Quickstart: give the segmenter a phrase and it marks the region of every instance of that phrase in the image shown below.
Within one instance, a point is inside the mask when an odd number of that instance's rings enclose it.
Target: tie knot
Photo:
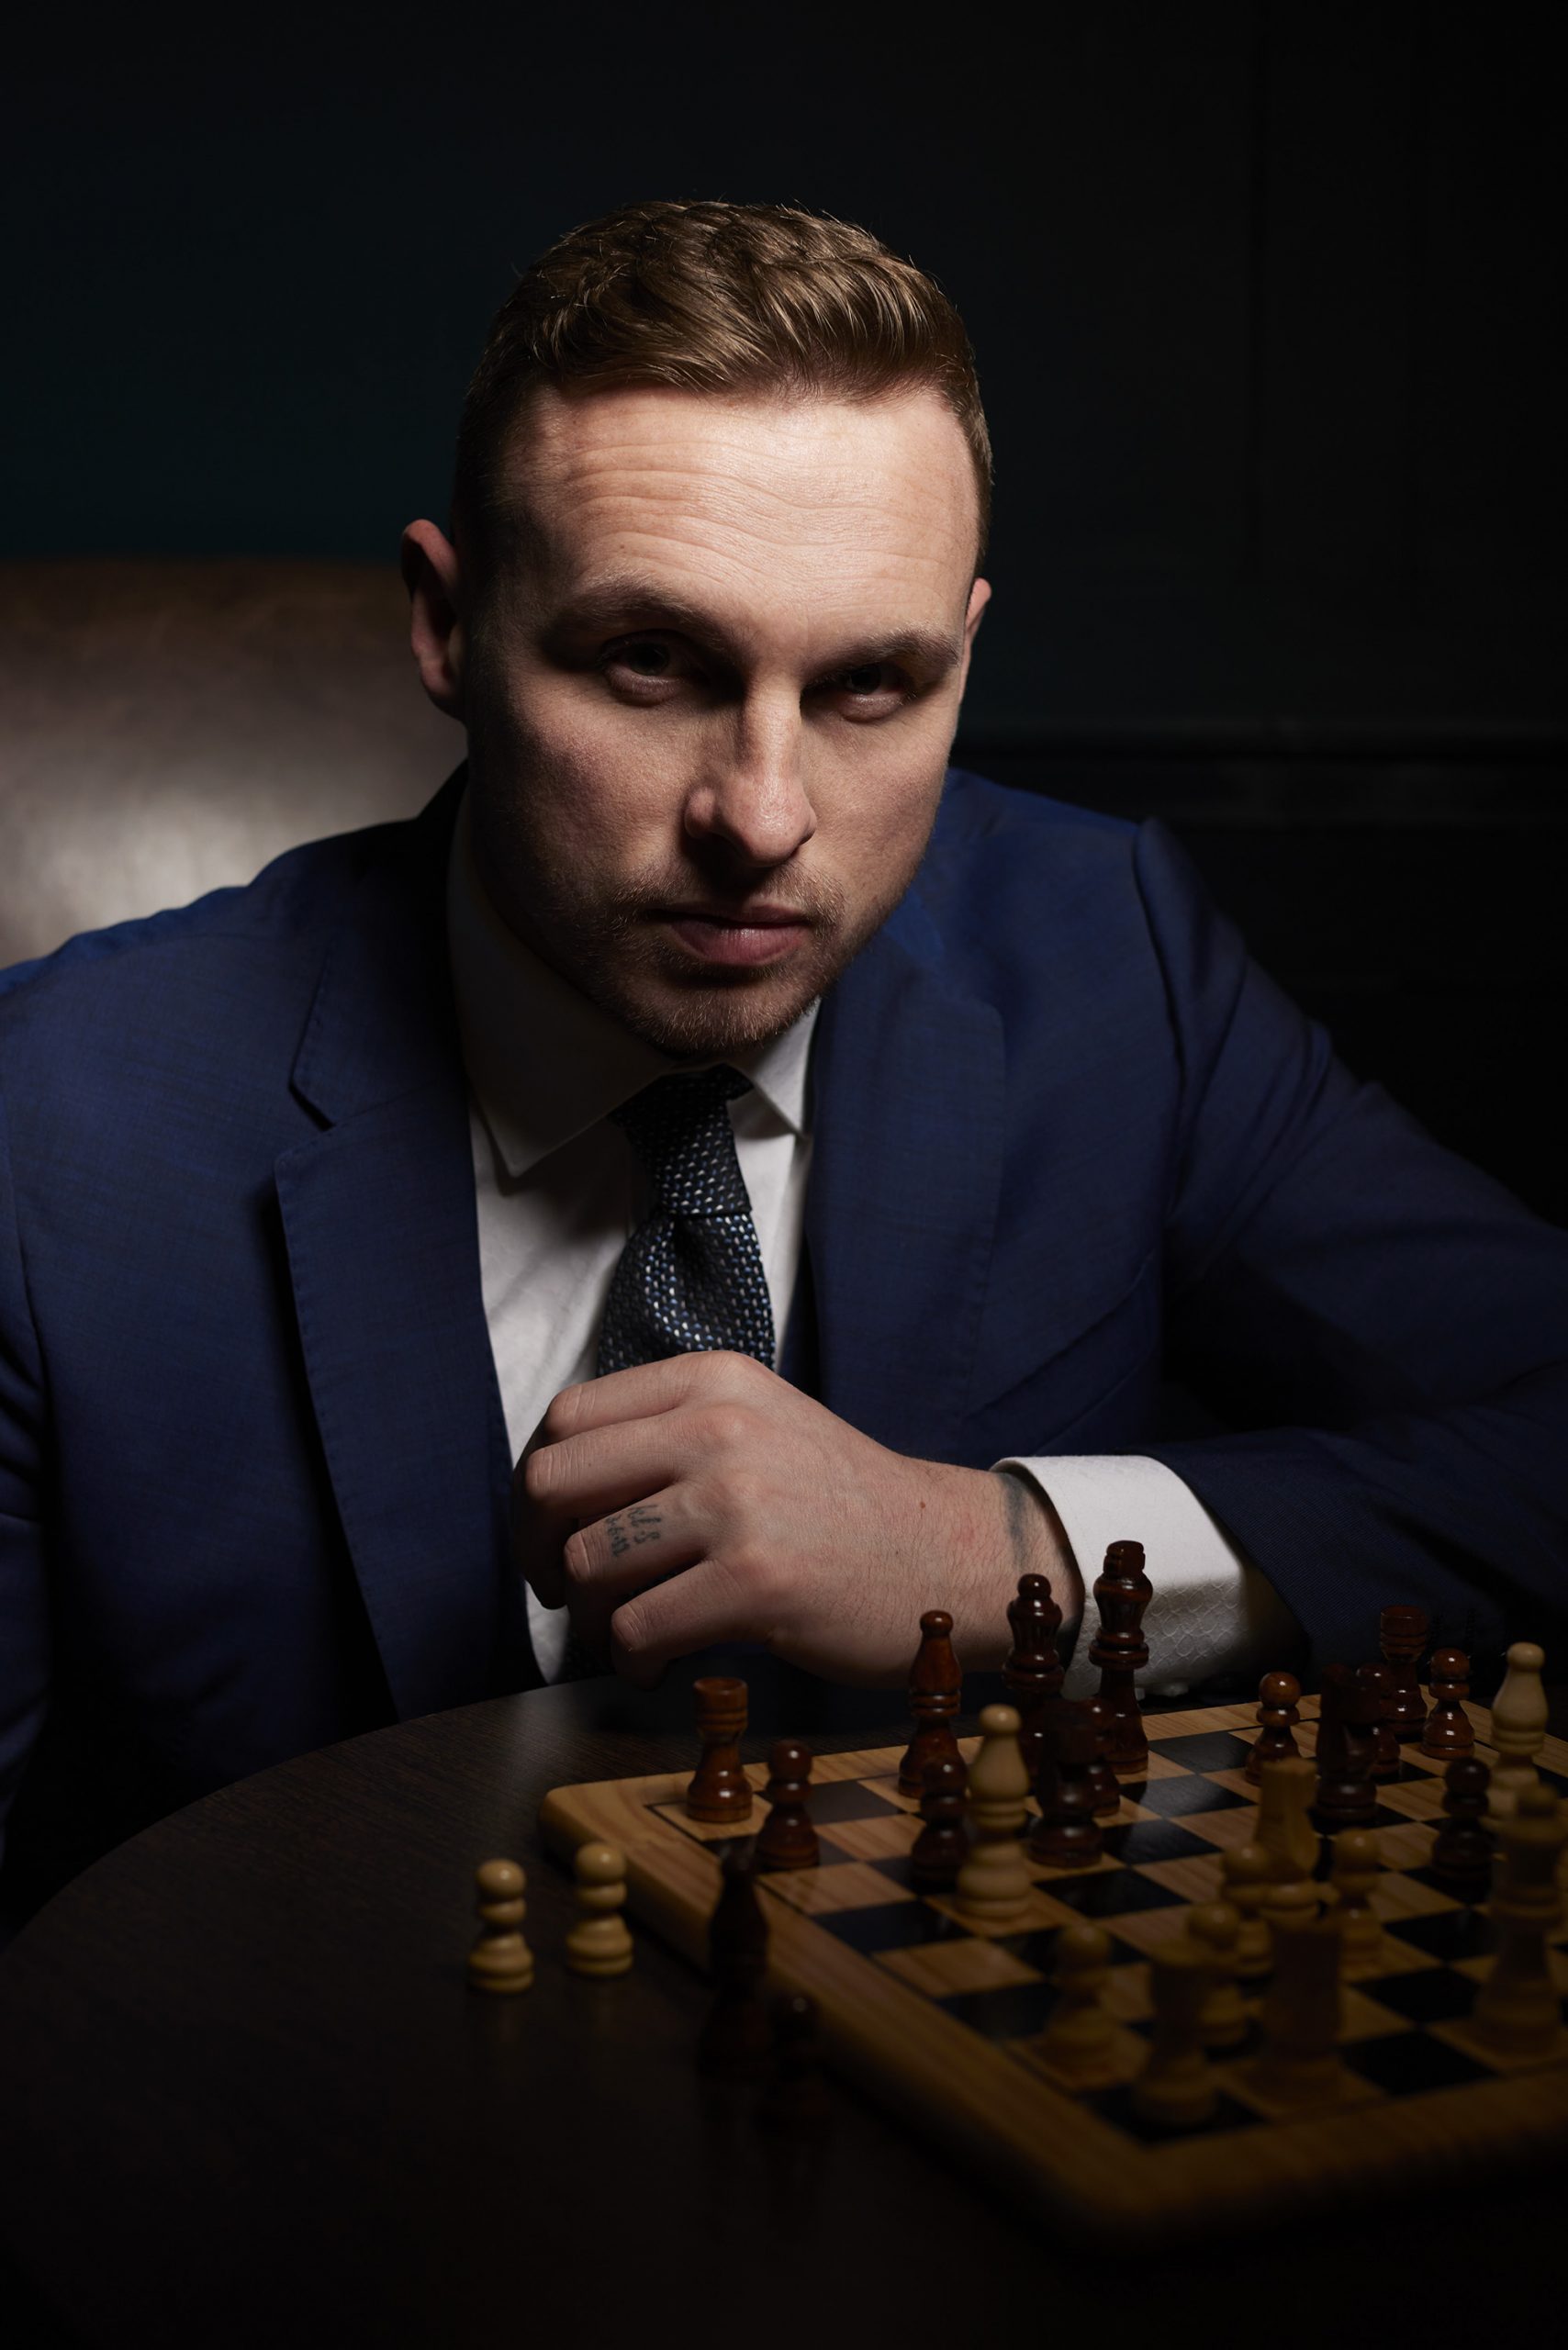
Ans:
[[[751,1090],[751,1080],[726,1064],[693,1073],[675,1073],[657,1080],[610,1114],[622,1127],[646,1169],[660,1204],[677,1214],[750,1213],[726,1108],[730,1101]]]

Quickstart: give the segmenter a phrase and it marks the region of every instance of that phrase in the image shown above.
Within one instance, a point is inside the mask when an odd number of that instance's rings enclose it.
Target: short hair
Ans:
[[[526,270],[495,318],[466,397],[459,429],[452,504],[454,528],[485,559],[499,516],[502,466],[510,429],[534,386],[651,386],[860,400],[925,386],[940,397],[962,428],[973,464],[979,500],[979,565],[989,530],[993,463],[971,347],[958,314],[934,279],[859,227],[787,206],[711,201],[647,201],[622,207],[568,232]]]

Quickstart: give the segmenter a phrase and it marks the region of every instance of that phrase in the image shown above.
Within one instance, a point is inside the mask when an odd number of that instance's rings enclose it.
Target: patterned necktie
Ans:
[[[600,1374],[689,1351],[727,1349],[749,1354],[772,1368],[776,1339],[767,1279],[726,1105],[750,1088],[750,1080],[731,1067],[720,1066],[697,1073],[662,1077],[612,1114],[626,1135],[650,1179],[651,1205],[644,1220],[628,1239],[612,1278],[601,1330],[597,1369]]]

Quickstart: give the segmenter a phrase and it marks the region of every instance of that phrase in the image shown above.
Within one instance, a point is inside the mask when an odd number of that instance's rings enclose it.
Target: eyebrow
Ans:
[[[567,599],[554,615],[545,632],[548,639],[606,629],[631,632],[637,627],[666,630],[715,644],[735,658],[740,647],[718,616],[676,595],[652,577],[633,573],[617,573],[590,583]],[[961,654],[961,642],[924,628],[907,627],[853,640],[823,665],[834,672],[892,659],[914,659],[938,677],[956,667]]]

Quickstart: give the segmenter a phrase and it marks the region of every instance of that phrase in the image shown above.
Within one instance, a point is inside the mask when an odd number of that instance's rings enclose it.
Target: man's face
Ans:
[[[416,644],[428,688],[468,727],[474,846],[488,894],[517,935],[632,1031],[677,1058],[730,1052],[782,1032],[828,986],[893,909],[915,871],[933,823],[973,639],[990,589],[973,577],[978,494],[960,427],[935,394],[902,394],[869,403],[722,397],[641,388],[535,397],[512,434],[508,553],[474,608],[452,550],[431,524],[413,525]]]

